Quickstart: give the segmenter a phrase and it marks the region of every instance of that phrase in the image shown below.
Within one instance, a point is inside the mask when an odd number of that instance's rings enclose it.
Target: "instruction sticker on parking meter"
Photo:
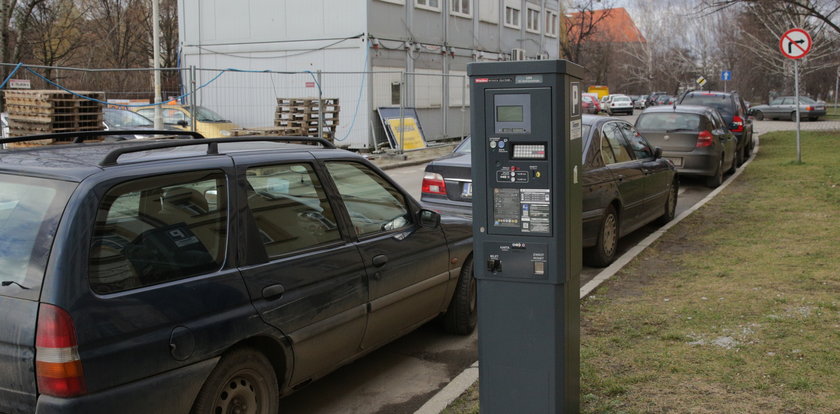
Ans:
[[[582,124],[581,120],[574,120],[570,122],[570,129],[569,140],[580,139],[582,136]]]
[[[570,83],[571,89],[571,116],[579,116],[581,112],[580,113],[581,99],[580,84],[581,83],[577,82]]]

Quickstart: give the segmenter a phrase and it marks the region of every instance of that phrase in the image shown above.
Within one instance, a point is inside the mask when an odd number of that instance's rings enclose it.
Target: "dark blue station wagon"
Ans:
[[[314,138],[321,146],[290,144],[288,138],[251,137],[212,140],[186,139],[52,145],[0,151],[0,413],[278,413],[282,396],[439,316],[450,333],[467,334],[475,328],[475,283],[472,273],[472,241],[470,221],[423,209],[403,189],[363,158]]]

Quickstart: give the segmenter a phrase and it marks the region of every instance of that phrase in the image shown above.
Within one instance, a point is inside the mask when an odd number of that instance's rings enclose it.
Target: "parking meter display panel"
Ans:
[[[487,163],[488,191],[487,210],[490,215],[488,234],[533,235],[550,235],[552,231],[551,220],[551,183],[552,171],[546,155],[551,153],[551,116],[536,116],[532,108],[540,105],[541,111],[551,112],[550,88],[518,89],[486,90],[485,95],[487,113],[493,115],[487,118],[487,131],[494,132],[487,136],[486,149],[489,158]]]

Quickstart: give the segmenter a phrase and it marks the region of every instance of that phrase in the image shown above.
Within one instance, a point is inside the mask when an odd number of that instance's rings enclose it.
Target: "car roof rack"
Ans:
[[[272,137],[260,136],[246,136],[234,138],[216,138],[191,141],[183,140],[151,143],[146,145],[141,145],[119,148],[108,153],[100,163],[100,166],[116,165],[119,157],[125,154],[153,150],[187,146],[204,145],[208,145],[207,154],[210,155],[219,154],[218,149],[218,144],[223,143],[258,142],[293,143],[316,143],[328,149],[335,149],[336,147],[326,139],[317,137],[296,137],[288,136],[284,137],[276,136]]]
[[[74,138],[65,142],[70,143],[83,143],[86,139],[107,136],[136,135],[156,135],[179,136],[188,136],[194,139],[205,139],[203,135],[197,132],[189,131],[153,130],[100,130],[96,131],[90,131],[68,132],[42,134],[16,137],[0,138],[0,144],[16,143],[21,142],[53,139]]]

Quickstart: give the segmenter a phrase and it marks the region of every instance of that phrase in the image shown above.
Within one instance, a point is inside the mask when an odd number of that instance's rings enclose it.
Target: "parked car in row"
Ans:
[[[676,99],[675,97],[668,95],[658,95],[655,99],[653,103],[653,106],[665,105],[670,105],[674,103]]]
[[[473,275],[471,222],[466,218],[441,214],[421,207],[407,192],[364,158],[316,138],[239,137],[209,140],[192,133],[198,139],[142,140],[40,146],[0,151],[0,293],[0,413],[240,413],[277,414],[280,397],[440,316],[447,331],[468,335],[476,324],[476,283]],[[83,135],[69,133],[4,139],[6,143],[50,137],[65,140]],[[96,131],[83,137],[98,138],[120,133]],[[323,146],[289,144],[303,140]]]
[[[661,95],[669,95],[665,92],[660,92],[662,91],[658,92],[654,92],[649,95],[648,96],[645,103],[645,107],[648,107],[657,105],[657,98]]]
[[[601,111],[600,106],[600,102],[589,95],[584,94],[581,96],[583,112],[589,114],[597,114]]]
[[[680,175],[693,175],[706,177],[706,185],[713,188],[722,184],[724,172],[734,172],[737,167],[736,161],[737,141],[718,111],[712,107],[688,105],[677,105],[675,106],[659,106],[646,109],[636,120],[636,129],[652,144],[662,149],[663,156],[675,165]]]
[[[796,98],[793,96],[786,96],[773,99],[768,105],[758,105],[751,108],[750,112],[757,120],[772,119],[788,119],[795,122],[796,116]],[[826,116],[826,108],[825,103],[820,103],[808,97],[800,97],[799,104],[800,120],[818,121],[821,116]]]
[[[622,113],[632,115],[633,113],[633,105],[631,99],[627,95],[619,94],[613,94],[602,98],[602,106],[607,114],[611,116]]]
[[[742,165],[751,155],[754,147],[753,132],[753,125],[747,113],[747,107],[740,95],[736,92],[696,91],[692,91],[682,95],[678,103],[684,105],[700,105],[712,107],[718,110],[726,126],[737,138],[736,158],[738,166]]]
[[[607,266],[615,259],[618,239],[657,219],[663,223],[671,220],[675,213],[679,185],[673,163],[661,157],[661,150],[654,147],[626,121],[614,118],[584,115],[582,119],[583,152],[582,157],[582,206],[584,260],[587,265],[600,267]],[[421,192],[421,200],[425,206],[443,211],[452,210],[472,213],[472,192],[470,138],[466,138],[453,153],[431,162],[426,166]]]
[[[649,95],[640,95],[633,101],[634,107],[634,108],[639,109],[645,109],[648,96]]]
[[[231,135],[231,130],[239,127],[239,126],[206,107],[200,106],[195,106],[195,131],[209,138],[226,137]],[[190,105],[167,104],[161,107],[163,122],[166,126],[186,131],[191,130],[192,112]],[[131,110],[136,112],[149,119],[154,119],[154,106],[146,107],[132,107]]]
[[[150,119],[143,116],[138,113],[127,110],[110,108],[105,108],[103,111],[103,118],[104,130],[109,131],[127,130],[142,131],[154,130],[154,122]],[[120,140],[153,137],[147,134],[127,134],[125,135],[108,135],[105,139],[112,140]],[[179,129],[169,126],[164,125],[162,129],[168,131],[178,131]]]

